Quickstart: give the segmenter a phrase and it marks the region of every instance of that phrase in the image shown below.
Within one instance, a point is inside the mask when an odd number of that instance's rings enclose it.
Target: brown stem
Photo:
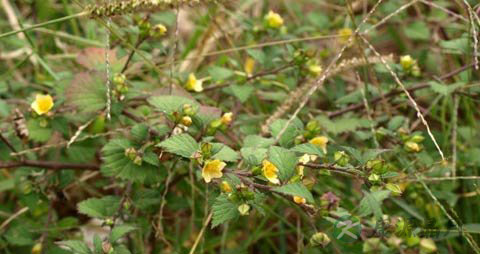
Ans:
[[[11,169],[9,168],[28,167],[32,167],[49,169],[54,170],[70,169],[77,170],[99,170],[101,165],[95,164],[85,164],[71,163],[67,163],[51,161],[44,161],[26,160],[21,161],[9,162],[0,162],[0,168]]]

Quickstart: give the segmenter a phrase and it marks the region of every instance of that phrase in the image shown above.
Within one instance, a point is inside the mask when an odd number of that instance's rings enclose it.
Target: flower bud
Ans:
[[[195,113],[195,109],[191,106],[193,105],[188,104],[184,104],[183,107],[183,114],[184,114],[188,116],[194,116],[196,112]]]
[[[302,197],[298,196],[293,196],[293,201],[298,204],[304,204],[306,203],[306,199]]]
[[[422,148],[421,147],[419,144],[411,141],[407,141],[404,145],[404,148],[407,152],[416,153],[420,152]]]
[[[331,241],[327,234],[326,234],[322,232],[318,232],[313,235],[312,236],[309,241],[312,246],[319,246],[323,247],[327,246],[330,242]]]
[[[414,135],[414,136],[410,138],[410,140],[411,142],[420,143],[424,141],[425,137],[421,135]]]
[[[126,81],[126,76],[124,74],[120,73],[117,73],[114,75],[113,82],[116,86],[124,86]]]
[[[374,170],[372,171],[376,173],[379,174],[385,173],[384,172],[384,161],[381,159],[377,159],[373,160],[367,161],[366,166],[368,169]]]
[[[139,166],[143,165],[142,164],[142,160],[143,161],[141,156],[138,155],[134,158],[133,163],[135,164]]]
[[[192,120],[190,116],[184,116],[183,118],[182,116],[181,123],[184,125],[188,127],[189,126],[192,124]]]
[[[129,158],[130,160],[134,160],[136,158],[137,154],[137,152],[135,148],[131,147],[124,150],[126,151],[124,152],[125,156]]]
[[[248,215],[250,210],[250,206],[247,204],[243,204],[239,206],[238,205],[238,210],[240,214],[241,215],[243,216]]]
[[[337,165],[338,164],[340,166],[345,166],[349,163],[350,157],[344,152],[346,151],[336,151],[334,155],[334,159]]]
[[[230,185],[227,181],[222,181],[221,185],[220,183],[220,189],[223,191],[221,192],[230,193],[233,191]]]
[[[220,120],[222,124],[226,125],[230,125],[230,124],[232,121],[233,114],[232,112],[228,112],[228,113],[223,114]]]

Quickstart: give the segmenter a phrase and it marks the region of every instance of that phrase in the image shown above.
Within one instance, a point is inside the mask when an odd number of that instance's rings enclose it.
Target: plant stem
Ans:
[[[88,12],[84,11],[86,12],[82,12],[75,14],[56,19],[41,23],[26,27],[23,28],[18,30],[14,30],[3,34],[0,34],[0,39],[17,34],[22,32],[26,32],[34,29],[50,25],[77,18],[82,17],[88,15]]]

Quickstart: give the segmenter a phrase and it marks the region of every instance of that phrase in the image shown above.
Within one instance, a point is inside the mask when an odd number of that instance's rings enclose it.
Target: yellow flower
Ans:
[[[228,125],[232,122],[232,118],[233,114],[232,112],[230,112],[223,114],[223,115],[220,120],[221,120],[221,121],[224,125]]]
[[[221,190],[226,193],[231,193],[233,191],[230,185],[227,181],[222,181],[222,182],[220,186]]]
[[[310,140],[309,143],[310,143],[322,149],[325,154],[327,153],[327,144],[329,141],[327,137],[323,136],[319,136]]]
[[[338,31],[338,33],[340,42],[345,43],[347,43],[352,35],[353,33],[352,29],[348,28],[343,28]]]
[[[400,58],[400,63],[403,69],[405,70],[409,70],[411,67],[415,65],[415,60],[409,55],[405,55]]]
[[[265,17],[266,22],[267,20],[267,25],[272,28],[278,28],[282,26],[284,22],[282,17],[277,13],[274,12],[270,10],[270,11]]]
[[[41,254],[42,252],[43,247],[42,243],[36,243],[31,250],[31,253],[34,254]]]
[[[36,97],[35,101],[31,104],[31,108],[38,114],[41,115],[49,112],[52,107],[53,107],[54,103],[52,98],[49,94],[45,95],[37,94]]]
[[[211,160],[206,162],[202,170],[202,176],[207,184],[208,183],[214,178],[221,178],[223,175],[222,171],[226,165],[227,164],[217,159],[215,160]]]
[[[307,154],[304,154],[301,158],[300,156],[299,162],[302,164],[306,164],[311,161],[312,161],[312,157],[314,157],[313,161],[315,158],[316,160],[316,156],[312,156]],[[297,173],[301,178],[303,178],[304,174],[304,167],[303,165],[299,165],[296,167]]]
[[[255,65],[255,63],[256,63],[254,59],[250,57],[247,57],[246,61],[245,59],[244,69],[247,75],[250,76],[252,75]]]
[[[295,203],[300,204],[304,204],[306,203],[306,199],[302,197],[298,196],[294,196],[293,199]]]
[[[167,30],[167,28],[162,24],[158,24],[153,27],[151,35],[154,37],[158,37],[157,38],[162,36],[166,34]]]
[[[188,80],[186,84],[186,89],[190,91],[200,92],[203,91],[203,81],[201,80],[197,80],[196,75],[192,73],[190,74],[189,75]]]
[[[420,152],[422,150],[421,146],[417,143],[410,141],[409,141],[404,144],[405,149],[409,152]]]
[[[308,66],[308,69],[311,75],[316,77],[320,75],[321,74],[323,69],[322,68],[320,65],[315,64]]]
[[[278,170],[274,164],[267,160],[264,160],[262,164],[263,166],[262,168],[262,172],[265,178],[272,183],[277,184],[281,183],[280,182],[278,178]]]

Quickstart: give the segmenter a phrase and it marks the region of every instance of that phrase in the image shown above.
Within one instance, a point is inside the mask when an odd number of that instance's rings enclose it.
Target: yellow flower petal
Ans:
[[[280,182],[278,178],[278,170],[275,166],[274,164],[267,160],[264,160],[262,164],[263,165],[262,170],[264,177],[272,183],[277,184],[281,183]]]
[[[203,90],[203,81],[197,79],[195,75],[196,74],[191,73],[189,76],[188,80],[185,86],[187,90],[192,91],[198,92],[202,92]]]
[[[31,108],[38,114],[41,115],[49,112],[54,105],[53,99],[50,95],[46,95],[38,94],[37,93],[35,101],[31,104]]]
[[[211,182],[212,179],[217,178],[221,178],[223,175],[222,171],[226,165],[227,164],[223,162],[217,159],[218,160],[215,160],[207,161],[204,166],[202,170],[202,176],[207,183]]]
[[[293,199],[295,203],[300,204],[304,204],[306,203],[306,199],[302,197],[298,196],[294,196]]]
[[[248,76],[252,75],[255,65],[255,63],[256,63],[254,59],[250,57],[247,57],[247,58],[244,65],[244,69]]]
[[[232,121],[233,113],[231,112],[230,112],[223,114],[223,116],[221,118],[221,122],[225,125],[229,125]]]
[[[327,137],[325,136],[317,136],[308,142],[322,149],[325,154],[327,153],[327,144],[329,141]]]
[[[272,28],[280,28],[283,24],[284,23],[283,19],[279,14],[272,11],[270,11],[265,17],[266,22],[267,20],[267,25]]]

